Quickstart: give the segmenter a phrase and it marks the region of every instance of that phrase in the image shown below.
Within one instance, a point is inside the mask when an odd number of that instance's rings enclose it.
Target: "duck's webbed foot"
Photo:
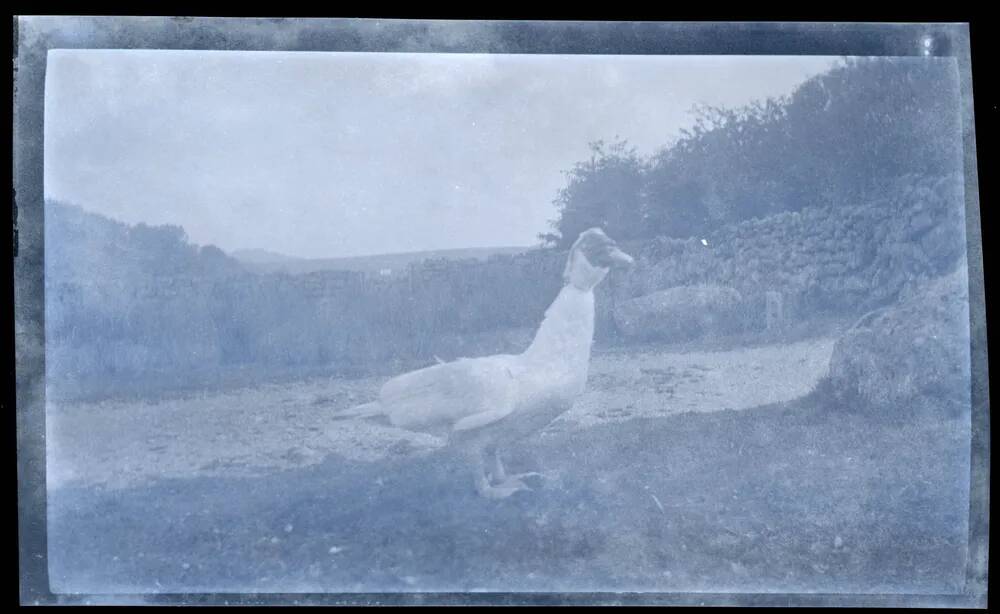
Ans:
[[[544,473],[536,472],[524,472],[526,473],[510,474],[507,478],[517,480],[523,482],[526,480],[529,485],[533,488],[539,488],[544,485],[544,483],[552,478],[552,476]]]
[[[525,479],[529,479],[539,482],[538,487],[545,480],[549,479],[549,476],[539,472],[528,472],[513,474],[507,473],[501,459],[498,448],[494,448],[493,452],[494,456],[494,469],[492,478],[501,482],[511,480],[522,483]],[[528,487],[529,491],[532,488]]]
[[[506,498],[520,491],[530,491],[541,486],[543,482],[552,476],[537,472],[529,472],[514,474],[507,473],[500,457],[499,451],[494,447],[488,447],[484,452],[492,453],[492,467],[488,474],[485,469],[486,463],[485,453],[477,453],[473,460],[476,469],[475,476],[476,491],[482,496],[493,499],[499,499]]]
[[[485,468],[485,459],[481,453],[477,453],[474,460],[475,466],[475,484],[477,493],[481,496],[492,499],[501,499],[506,498],[519,491],[528,491],[533,490],[519,478],[522,476],[508,476],[505,471],[498,455],[494,453],[494,466],[492,475],[487,475]]]
[[[501,499],[506,498],[519,491],[529,491],[532,489],[518,479],[511,477],[497,484],[491,484],[485,476],[481,476],[476,479],[476,491],[481,496],[492,499]]]

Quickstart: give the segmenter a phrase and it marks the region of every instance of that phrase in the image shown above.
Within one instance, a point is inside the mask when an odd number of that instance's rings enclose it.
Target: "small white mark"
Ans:
[[[343,547],[333,546],[329,548],[329,554],[337,554],[343,551],[344,549]]]
[[[665,513],[665,512],[664,508],[659,500],[654,494],[650,493],[650,495],[652,498],[654,502],[661,512],[661,513]]]
[[[702,240],[701,238],[701,242],[703,246],[708,246],[708,244],[707,240],[703,238]]]

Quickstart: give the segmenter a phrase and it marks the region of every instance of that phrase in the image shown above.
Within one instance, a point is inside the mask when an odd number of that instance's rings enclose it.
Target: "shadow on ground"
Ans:
[[[962,591],[968,506],[968,420],[925,417],[892,421],[835,411],[812,398],[781,406],[630,421],[536,437],[509,452],[511,471],[543,468],[558,474],[543,488],[499,501],[482,500],[473,493],[468,469],[445,452],[373,463],[349,462],[332,455],[319,465],[251,479],[203,478],[167,481],[129,490],[61,489],[49,493],[50,574],[54,592],[274,592],[511,591],[687,591],[939,593]]]

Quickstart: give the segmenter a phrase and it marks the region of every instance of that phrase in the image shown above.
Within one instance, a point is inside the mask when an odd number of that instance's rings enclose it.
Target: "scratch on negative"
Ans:
[[[665,513],[664,507],[656,496],[650,493],[650,495],[656,505],[662,513]]]

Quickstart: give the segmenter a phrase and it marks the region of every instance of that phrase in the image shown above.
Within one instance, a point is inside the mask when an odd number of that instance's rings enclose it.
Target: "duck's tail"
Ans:
[[[378,400],[370,402],[337,411],[331,417],[336,420],[355,418],[367,418],[382,415],[383,409]]]

